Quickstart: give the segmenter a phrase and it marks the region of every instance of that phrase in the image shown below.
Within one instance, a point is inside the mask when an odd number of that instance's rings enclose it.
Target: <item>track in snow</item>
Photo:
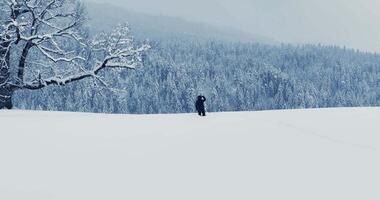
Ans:
[[[193,114],[167,115],[111,115],[68,113],[21,111],[0,111],[0,199],[9,200],[136,200],[237,200],[247,199],[336,200],[380,199],[380,108],[343,108],[335,109],[226,113],[211,113],[205,118],[200,118]]]

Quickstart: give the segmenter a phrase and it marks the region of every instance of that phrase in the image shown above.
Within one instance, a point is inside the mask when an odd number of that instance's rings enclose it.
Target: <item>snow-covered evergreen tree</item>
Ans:
[[[275,46],[256,44],[244,44],[209,41],[185,40],[155,41],[144,62],[145,67],[132,71],[124,71],[120,73],[107,73],[106,77],[109,81],[108,88],[101,86],[93,88],[87,86],[92,82],[86,81],[73,84],[63,88],[48,87],[38,92],[21,91],[16,93],[15,100],[17,107],[31,109],[36,109],[39,105],[48,110],[62,110],[100,112],[135,113],[160,113],[193,112],[196,95],[203,94],[208,97],[207,106],[209,111],[263,110],[270,109],[313,108],[344,106],[379,106],[380,64],[380,55],[363,53],[352,50],[326,46],[293,46],[289,45]],[[70,96],[65,103],[61,102],[62,96]]]

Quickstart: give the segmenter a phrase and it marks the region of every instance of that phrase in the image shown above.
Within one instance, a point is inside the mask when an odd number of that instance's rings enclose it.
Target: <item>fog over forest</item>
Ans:
[[[380,52],[380,20],[375,20],[380,18],[380,12],[377,11],[380,6],[380,1],[372,0],[259,0],[162,0],[158,1],[154,0],[87,0],[85,1],[108,3],[124,7],[131,10],[152,14],[160,14],[179,17],[198,22],[204,22],[215,25],[229,26],[260,35],[282,42],[297,43],[318,43],[343,46],[373,52]]]

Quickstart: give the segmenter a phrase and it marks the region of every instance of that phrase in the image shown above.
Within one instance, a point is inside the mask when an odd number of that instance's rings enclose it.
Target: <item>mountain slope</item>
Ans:
[[[380,161],[380,138],[378,125],[380,113],[380,108],[356,108],[352,109],[331,109],[232,113],[211,113],[205,118],[200,118],[193,114],[167,115],[106,115],[71,113],[8,111],[0,111],[0,199],[17,200],[29,199],[33,200],[68,199],[72,200],[135,199],[201,199],[291,199],[295,200],[314,199],[333,200],[337,199],[354,200],[360,199],[375,200],[379,199]]]
[[[186,38],[210,40],[219,40],[231,42],[251,42],[274,43],[274,41],[266,37],[254,35],[227,27],[219,27],[201,23],[190,22],[180,18],[158,15],[152,15],[135,12],[127,10],[126,9],[109,4],[105,4],[89,2],[85,2],[89,16],[90,27],[94,32],[107,31],[119,23],[125,22],[129,23],[136,38],[143,39],[157,40],[179,38]]]

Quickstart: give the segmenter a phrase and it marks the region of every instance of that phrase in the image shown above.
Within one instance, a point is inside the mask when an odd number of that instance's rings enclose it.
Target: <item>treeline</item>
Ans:
[[[39,91],[22,91],[15,94],[14,101],[16,108],[28,109],[114,113],[185,113],[194,111],[194,102],[197,95],[202,94],[208,97],[207,105],[208,111],[243,111],[277,109],[310,108],[368,106],[380,106],[380,55],[360,52],[336,47],[307,45],[303,46],[282,45],[276,46],[257,44],[250,44],[187,40],[176,39],[170,41],[152,42],[152,48],[144,59],[145,66],[134,71],[104,74],[110,81],[106,84],[96,80],[77,83],[63,87],[49,87]]]

